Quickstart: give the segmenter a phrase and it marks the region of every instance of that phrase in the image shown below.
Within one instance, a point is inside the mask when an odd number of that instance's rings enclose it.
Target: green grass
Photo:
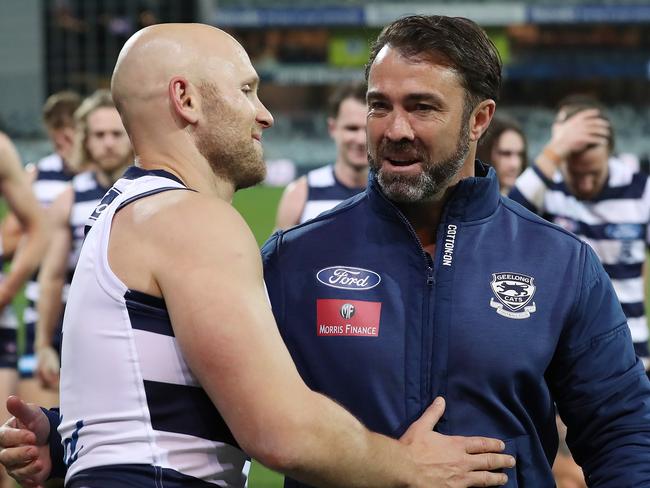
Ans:
[[[233,205],[243,216],[252,230],[260,247],[271,234],[274,228],[276,211],[283,189],[284,188],[259,186],[236,192]]]

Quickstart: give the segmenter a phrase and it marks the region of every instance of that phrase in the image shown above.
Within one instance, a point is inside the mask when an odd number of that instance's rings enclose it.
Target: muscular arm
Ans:
[[[449,438],[432,432],[431,417],[408,432],[402,442],[369,432],[351,415],[329,399],[308,389],[301,379],[278,333],[264,289],[260,255],[252,234],[239,215],[227,204],[206,196],[181,192],[170,192],[131,204],[115,216],[109,248],[109,262],[114,271],[128,287],[164,296],[178,342],[189,366],[218,409],[240,445],[248,454],[270,467],[303,481],[320,486],[382,487],[387,486],[484,486],[502,481],[503,475],[446,466],[454,442],[465,443],[465,439]],[[481,469],[508,461],[502,456],[488,455]],[[466,462],[473,449],[463,445],[462,450]],[[452,443],[443,448],[436,443],[445,439]],[[453,478],[455,484],[445,485],[441,480]]]
[[[49,387],[55,387],[58,380],[58,356],[52,346],[53,338],[59,323],[63,308],[62,297],[71,246],[71,234],[68,222],[74,194],[72,188],[68,188],[56,199],[48,211],[52,229],[50,242],[42,263],[38,278],[39,287],[38,318],[34,348],[39,357],[38,374],[42,382]]]
[[[276,229],[286,229],[300,223],[300,219],[308,196],[308,191],[307,178],[303,176],[290,184],[285,188],[278,207],[276,218]]]
[[[45,230],[45,225],[40,207],[31,189],[29,179],[23,170],[17,153],[9,139],[0,133],[0,190],[7,202],[10,210],[15,215],[21,226],[25,231],[25,238],[12,263],[10,271],[0,287],[0,307],[7,305],[13,298],[25,281],[37,268],[43,253],[46,239]]]

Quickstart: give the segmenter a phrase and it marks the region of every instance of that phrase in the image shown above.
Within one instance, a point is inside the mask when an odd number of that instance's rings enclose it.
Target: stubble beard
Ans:
[[[262,151],[257,149],[250,133],[243,132],[239,126],[229,126],[227,121],[231,120],[236,121],[242,117],[224,103],[220,103],[216,91],[207,95],[204,91],[204,102],[208,116],[208,120],[205,126],[195,134],[196,147],[209,164],[213,172],[216,176],[229,182],[234,186],[235,191],[257,185],[266,178],[266,166],[263,159]],[[203,88],[203,90],[214,90],[211,88]]]
[[[382,166],[369,152],[368,157],[371,170],[376,174],[378,183],[385,195],[391,200],[398,203],[413,203],[434,201],[440,198],[464,165],[467,156],[469,152],[469,138],[468,121],[464,121],[459,133],[458,141],[454,152],[443,160],[433,162],[429,160],[426,152],[417,140],[393,142],[382,140],[377,151],[379,162],[382,158],[381,154],[390,149],[397,151],[403,150],[412,145],[424,170],[414,175],[395,174],[383,170]]]

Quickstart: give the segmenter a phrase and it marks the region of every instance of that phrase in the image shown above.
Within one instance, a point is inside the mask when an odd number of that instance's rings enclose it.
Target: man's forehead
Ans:
[[[399,51],[387,45],[380,51],[381,57],[377,56],[369,71],[368,84],[368,94],[382,91],[387,83],[391,85],[391,90],[409,91],[414,89],[418,91],[427,86],[434,90],[444,86],[448,88],[457,87],[462,90],[462,84],[457,71],[444,57],[433,55],[423,55],[405,56]],[[409,76],[405,75],[405,71],[409,71]]]
[[[598,144],[589,148],[578,154],[575,154],[569,157],[567,166],[571,172],[578,173],[599,172],[607,166],[608,160],[608,150],[606,145],[602,144]]]

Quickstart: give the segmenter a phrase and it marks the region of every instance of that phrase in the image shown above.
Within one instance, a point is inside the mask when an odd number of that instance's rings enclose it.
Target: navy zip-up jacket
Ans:
[[[500,197],[495,173],[477,161],[476,176],[462,180],[453,191],[440,221],[434,257],[427,255],[404,215],[384,196],[372,174],[367,190],[312,221],[273,235],[263,248],[266,283],[279,329],[304,380],[312,388],[337,400],[373,430],[398,438],[438,394],[447,398],[446,413],[435,429],[444,434],[493,436],[506,442],[506,452],[517,456],[517,467],[507,470],[509,487],[554,487],[551,466],[557,447],[554,401],[569,430],[567,441],[591,486],[616,488],[650,486],[650,383],[634,353],[626,320],[610,282],[592,249],[573,235],[545,221],[509,199]],[[305,486],[288,479],[285,487]]]

